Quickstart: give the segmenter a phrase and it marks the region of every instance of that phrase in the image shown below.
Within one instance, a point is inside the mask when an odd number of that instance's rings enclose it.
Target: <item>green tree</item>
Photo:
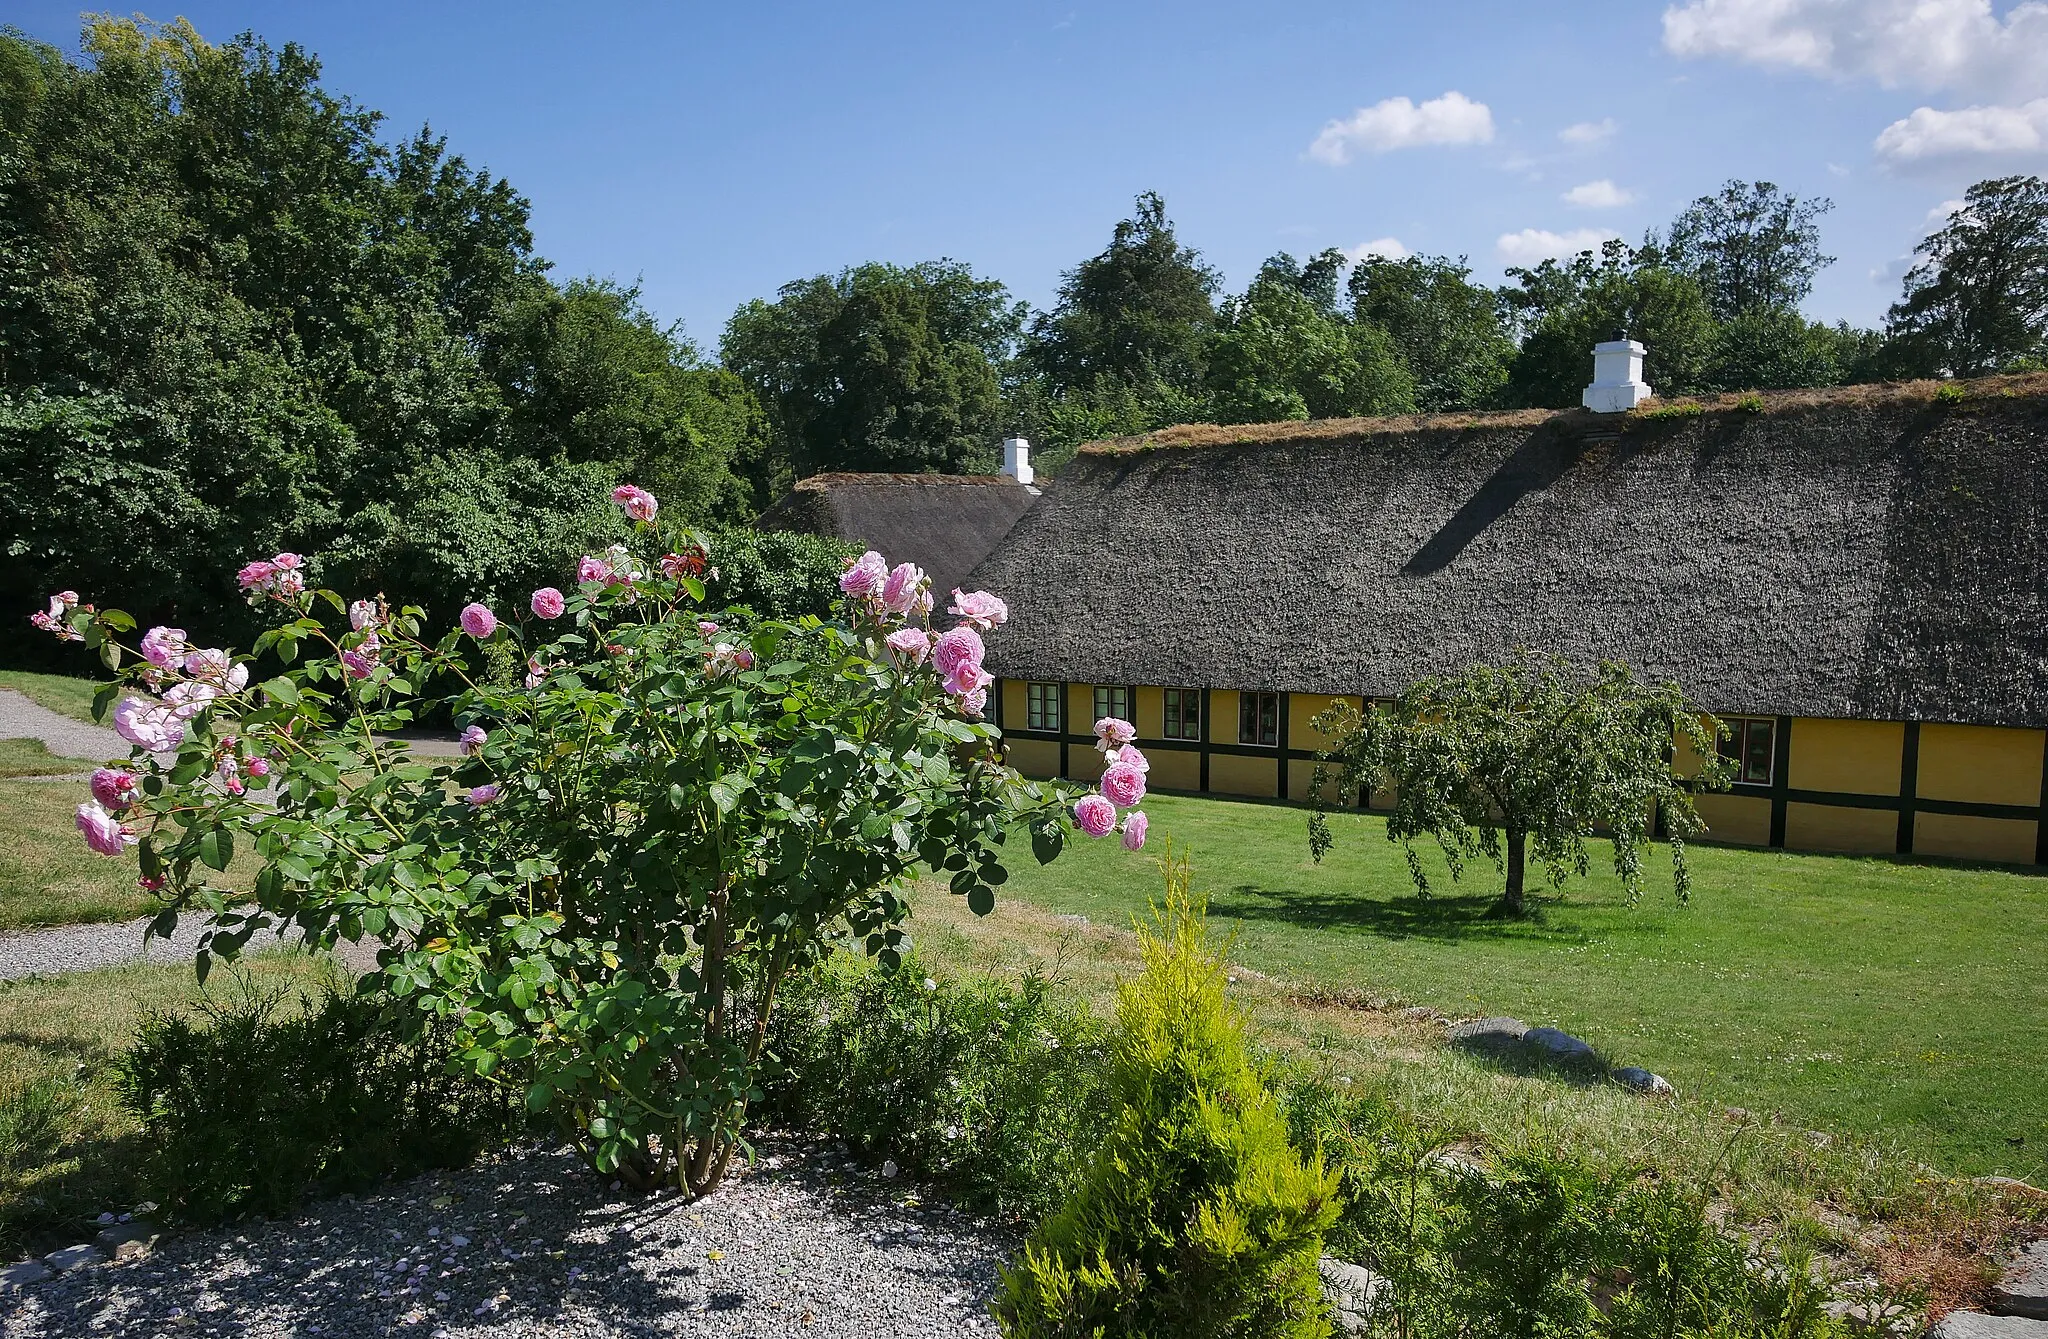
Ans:
[[[1215,320],[1214,298],[1221,278],[1194,249],[1181,246],[1158,193],[1140,194],[1134,216],[1117,223],[1109,248],[1064,274],[1055,308],[1034,320],[1023,353],[1028,366],[1057,393],[1091,388],[1103,377],[1142,389],[1157,385],[1193,394],[1203,384],[1205,340]]]
[[[1499,295],[1470,281],[1470,270],[1464,258],[1413,256],[1396,260],[1374,256],[1363,259],[1351,273],[1348,286],[1354,319],[1385,331],[1393,340],[1414,383],[1417,407],[1428,412],[1489,407],[1499,403],[1516,350],[1501,315]]]
[[[1336,1180],[1314,1155],[1304,1161],[1289,1145],[1285,1122],[1249,1051],[1249,1019],[1225,995],[1226,960],[1206,936],[1203,904],[1192,894],[1187,863],[1168,861],[1166,898],[1139,939],[1145,968],[1138,978],[1120,984],[1109,1068],[1111,1119],[1079,1190],[1033,1233],[1015,1267],[1005,1270],[994,1309],[1007,1339],[1102,1335],[1219,1339],[1313,1339],[1330,1333],[1318,1276],[1321,1237],[1337,1216]]]
[[[1704,387],[1717,328],[1696,277],[1665,265],[1655,248],[1633,249],[1613,239],[1598,254],[1585,250],[1565,262],[1547,259],[1534,268],[1512,268],[1506,273],[1515,284],[1502,290],[1502,303],[1523,336],[1509,370],[1505,399],[1515,405],[1560,408],[1576,406],[1592,372],[1592,345],[1624,333],[1647,344],[1646,377],[1660,395],[1683,394]]]
[[[1731,179],[1717,195],[1697,197],[1674,221],[1662,245],[1664,263],[1698,279],[1715,320],[1726,323],[1768,311],[1796,311],[1810,291],[1815,276],[1835,259],[1820,252],[1818,219],[1834,207],[1829,199],[1799,199],[1769,182],[1744,183]]]
[[[1882,337],[1877,332],[1855,328],[1842,321],[1834,326],[1808,320],[1790,308],[1769,308],[1743,314],[1715,326],[1702,381],[1702,389],[1731,390],[1828,386],[1874,379]]]
[[[1916,249],[1919,261],[1905,277],[1902,299],[1890,309],[1888,321],[1894,367],[1909,374],[1970,376],[1994,372],[2048,358],[2048,182],[2037,176],[2008,176],[1974,184],[1943,227],[1923,240]]]
[[[1415,408],[1414,385],[1391,340],[1376,326],[1351,322],[1334,309],[1334,283],[1329,306],[1269,262],[1269,268],[1242,295],[1225,301],[1207,357],[1213,412],[1221,422],[1250,422],[1406,412]]]
[[[1465,862],[1482,855],[1503,871],[1506,884],[1498,908],[1508,916],[1523,915],[1526,860],[1533,855],[1558,890],[1570,876],[1588,873],[1586,839],[1599,829],[1611,840],[1615,867],[1632,899],[1640,894],[1642,850],[1660,811],[1670,839],[1678,897],[1690,895],[1684,840],[1705,829],[1690,800],[1694,788],[1725,789],[1730,771],[1717,752],[1716,724],[1688,705],[1676,684],[1645,685],[1623,664],[1605,661],[1590,684],[1573,676],[1562,660],[1524,655],[1502,666],[1475,665],[1460,675],[1424,678],[1393,700],[1361,713],[1343,702],[1315,718],[1315,726],[1335,742],[1319,757],[1310,787],[1317,802],[1391,787],[1395,801],[1386,826],[1388,840],[1402,842],[1419,893],[1431,891],[1415,842],[1432,838],[1457,878]],[[1310,847],[1318,862],[1331,841],[1321,809],[1310,818]],[[1672,751],[1678,741],[1697,759],[1697,772],[1688,781],[1673,770]]]
[[[1018,336],[1023,313],[998,281],[977,278],[964,264],[942,259],[905,268],[876,262],[785,284],[774,302],[751,300],[730,317],[721,345],[721,360],[763,399],[774,434],[776,452],[799,477],[826,470],[956,471],[992,462],[1003,419],[1002,375]]]

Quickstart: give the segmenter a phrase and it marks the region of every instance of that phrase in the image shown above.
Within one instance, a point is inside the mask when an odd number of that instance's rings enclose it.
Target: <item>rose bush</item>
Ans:
[[[260,928],[291,924],[315,944],[377,940],[379,969],[370,982],[446,1023],[475,1072],[521,1086],[535,1113],[552,1113],[596,1167],[637,1187],[672,1182],[694,1196],[717,1186],[758,1096],[764,1039],[778,984],[840,943],[856,943],[892,966],[905,946],[906,885],[921,870],[943,871],[978,914],[991,908],[1013,834],[1026,833],[1041,861],[1058,854],[1070,818],[1093,836],[1121,828],[1126,847],[1144,842],[1144,814],[1121,816],[1117,799],[1025,780],[1002,762],[1000,731],[981,718],[989,687],[981,633],[1001,626],[1008,612],[993,594],[952,592],[956,624],[934,628],[930,582],[909,562],[890,566],[879,553],[852,560],[836,620],[756,620],[702,609],[711,555],[700,537],[656,522],[657,504],[639,488],[620,488],[637,542],[579,563],[575,590],[541,589],[519,625],[480,603],[434,637],[415,610],[308,588],[295,554],[248,563],[237,579],[277,620],[245,657],[190,644],[182,628],[150,628],[132,653],[120,639],[136,626],[65,591],[33,621],[93,645],[124,680],[106,686],[95,703],[133,747],[131,759],[96,773],[79,828],[95,851],[138,851],[143,884],[165,903],[153,932],[167,933],[187,914],[207,917],[196,966],[237,953]],[[446,705],[461,729],[459,757],[426,761],[391,736],[429,702]],[[1141,758],[1123,721],[1098,729],[1126,808],[1143,795]],[[258,863],[252,894],[231,892],[216,876],[245,848]]]

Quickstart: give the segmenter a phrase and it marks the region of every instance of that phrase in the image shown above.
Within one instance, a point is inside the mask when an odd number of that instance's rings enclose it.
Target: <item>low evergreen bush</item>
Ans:
[[[1106,1106],[1102,1027],[1089,1013],[1034,974],[1014,986],[987,980],[960,982],[929,977],[913,955],[896,971],[841,960],[791,982],[770,1026],[771,1052],[780,1062],[758,1115],[812,1133],[838,1135],[875,1159],[887,1157],[969,1208],[1035,1220],[1063,1201],[1077,1181]]]
[[[1225,958],[1207,938],[1203,903],[1190,892],[1188,865],[1168,859],[1166,895],[1141,939],[1145,971],[1121,987],[1109,1062],[1111,1117],[1074,1197],[1034,1232],[1016,1266],[1005,1271],[995,1309],[1004,1334],[1012,1338],[1111,1335],[1143,1339],[1307,1337],[1330,1333],[1317,1270],[1323,1233],[1337,1215],[1336,1181],[1315,1154],[1299,1156],[1289,1142],[1287,1123],[1249,1054],[1246,1016],[1225,998]]]
[[[148,1018],[120,1065],[122,1097],[145,1129],[144,1186],[165,1211],[184,1221],[210,1222],[246,1213],[279,1215],[310,1195],[360,1189],[429,1168],[461,1165],[517,1128],[517,1114],[498,1088],[450,1069],[450,1041],[443,1027],[408,1036],[378,1000],[332,989],[312,999],[283,988],[265,991],[244,981],[232,995],[209,997],[200,1019],[164,1012]]]

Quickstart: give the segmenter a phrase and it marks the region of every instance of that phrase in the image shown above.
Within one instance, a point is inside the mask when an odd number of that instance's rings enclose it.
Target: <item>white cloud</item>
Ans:
[[[1614,136],[1618,130],[1618,124],[1611,116],[1597,121],[1578,122],[1568,126],[1558,132],[1558,138],[1568,144],[1589,145],[1600,143]]]
[[[1495,130],[1489,107],[1452,90],[1418,105],[1405,96],[1389,98],[1354,113],[1349,119],[1331,120],[1307,150],[1312,158],[1334,165],[1346,164],[1358,150],[1377,152],[1428,145],[1454,145],[1491,142]]]
[[[1885,87],[1951,92],[2001,101],[1952,111],[1923,106],[1885,128],[1875,141],[1878,154],[1895,165],[1987,155],[2040,154],[2048,147],[2048,1],[2024,0],[1999,18],[1990,0],[1687,0],[1667,7],[1662,19],[1665,49],[1681,57],[1721,57],[1767,68],[1792,69],[1845,81],[1869,79]]]
[[[1499,257],[1509,265],[1532,265],[1549,258],[1565,258],[1587,250],[1598,251],[1605,242],[1619,236],[1611,231],[1592,228],[1573,229],[1563,233],[1533,228],[1525,228],[1517,232],[1503,234],[1497,239],[1496,246]]]
[[[1413,254],[1398,238],[1389,236],[1364,242],[1342,251],[1349,261],[1355,264],[1369,257],[1379,257],[1396,261],[1404,259]]]
[[[2016,107],[1980,106],[1947,112],[1923,106],[1887,127],[1878,135],[1874,145],[1879,155],[1897,164],[1986,155],[2038,155],[2048,148],[2048,98],[2039,98]]]
[[[1613,208],[1632,203],[1636,197],[1633,192],[1617,186],[1609,179],[1600,179],[1576,186],[1565,192],[1561,198],[1567,203],[1580,208]]]
[[[2032,0],[2014,6],[2002,21],[1989,0],[1691,0],[1668,7],[1662,19],[1665,49],[1682,57],[1723,57],[1769,68],[1790,68],[1842,79],[1871,79],[1885,86],[2026,96],[2039,93],[2048,77],[2048,3]]]
[[[1958,198],[1946,200],[1929,210],[1924,221],[1924,230],[1930,233],[1946,226],[1953,215],[1966,207],[1966,202]]]

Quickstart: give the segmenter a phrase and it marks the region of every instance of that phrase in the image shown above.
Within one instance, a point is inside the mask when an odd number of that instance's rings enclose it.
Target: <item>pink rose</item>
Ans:
[[[271,765],[267,759],[259,757],[250,760],[246,766],[246,770],[249,775],[259,778],[267,776],[271,770]]]
[[[171,668],[187,650],[186,634],[183,629],[159,625],[150,629],[140,641],[140,649],[145,659],[159,668]]]
[[[742,670],[750,669],[754,666],[755,660],[753,652],[747,648],[743,647],[737,649],[733,654],[733,660],[736,666]]]
[[[296,570],[278,570],[273,574],[272,587],[274,593],[285,596],[296,595],[304,591],[304,575]]]
[[[51,597],[51,608],[54,610],[60,607],[67,612],[79,604],[80,598],[77,592],[69,589],[58,592]]]
[[[1099,794],[1089,794],[1080,799],[1074,806],[1074,816],[1079,827],[1090,836],[1100,838],[1112,831],[1116,823],[1116,809],[1112,802]]]
[[[1094,726],[1094,732],[1098,739],[1098,748],[1127,744],[1135,738],[1135,727],[1129,722],[1115,717],[1106,717],[1097,721]]]
[[[190,651],[185,657],[184,668],[187,675],[220,689],[231,692],[239,691],[247,684],[248,670],[246,664],[240,665],[233,664],[229,653],[219,648]]]
[[[284,552],[275,555],[270,561],[273,568],[279,571],[288,571],[298,569],[302,564],[302,558],[295,553]]]
[[[240,588],[245,591],[253,591],[266,587],[273,577],[275,569],[272,563],[259,560],[248,563],[238,571],[236,579]]]
[[[969,625],[984,631],[988,631],[1007,622],[1007,606],[1003,600],[985,591],[980,591],[964,594],[957,588],[952,593],[952,602],[949,612],[960,617]]]
[[[130,828],[108,813],[95,803],[87,802],[79,805],[76,816],[76,826],[94,851],[105,856],[120,856],[125,845],[134,844],[137,840]]]
[[[367,679],[378,666],[373,653],[367,654],[360,648],[342,650],[340,658],[349,677],[359,680]]]
[[[531,599],[531,610],[539,618],[551,620],[560,617],[565,611],[565,597],[559,589],[552,587],[544,587],[533,592]]]
[[[902,628],[890,634],[884,641],[899,662],[912,666],[921,665],[931,650],[931,641],[925,630],[914,628]]]
[[[609,565],[601,559],[586,555],[579,561],[577,575],[578,583],[599,582],[610,582],[612,575],[612,571]]]
[[[926,579],[923,571],[910,562],[903,562],[890,571],[883,587],[881,602],[885,607],[898,614],[909,614],[918,601]]]
[[[139,786],[137,779],[132,773],[123,769],[100,768],[93,773],[89,784],[93,797],[101,806],[110,811],[126,808],[134,802]]]
[[[164,702],[176,719],[183,721],[196,717],[211,702],[222,694],[214,685],[201,680],[190,680],[176,684],[164,695]]]
[[[1140,850],[1144,845],[1149,825],[1149,820],[1143,811],[1133,811],[1125,815],[1122,832],[1122,842],[1125,849],[1134,852]]]
[[[1149,774],[1149,762],[1134,744],[1126,744],[1122,748],[1110,751],[1106,756],[1109,762],[1134,769],[1142,774]]]
[[[185,730],[181,720],[170,708],[135,697],[127,697],[117,706],[114,713],[115,730],[128,742],[154,753],[174,752],[184,740]]]
[[[471,725],[464,730],[458,740],[461,751],[465,756],[476,756],[481,750],[488,738],[488,734],[481,726]]]
[[[500,795],[500,787],[495,783],[477,786],[467,792],[465,799],[473,807],[480,807],[498,799]]]
[[[978,673],[985,655],[985,648],[978,634],[971,628],[962,625],[940,635],[932,650],[933,665],[941,675],[949,680],[958,676],[967,667]]]
[[[633,485],[623,484],[613,490],[611,496],[613,501],[618,504],[629,518],[637,522],[652,522],[659,507],[656,499],[646,491]]]
[[[977,688],[960,696],[959,707],[963,715],[974,718],[981,718],[986,707],[988,694],[986,688]]]
[[[497,628],[497,621],[493,613],[483,604],[472,602],[464,607],[460,613],[459,619],[462,630],[478,641],[490,638]]]
[[[357,600],[350,605],[349,613],[352,630],[360,631],[372,627],[378,622],[378,608],[374,602],[367,600]]]
[[[1143,773],[1120,762],[1106,770],[1100,781],[1101,791],[1110,801],[1120,807],[1127,808],[1141,802],[1146,792],[1146,779]]]
[[[869,550],[853,561],[838,582],[843,593],[856,597],[868,597],[885,585],[889,575],[886,561],[879,552]]]
[[[950,695],[963,698],[975,692],[985,693],[995,680],[977,666],[963,665],[955,674],[942,678],[942,688]]]
[[[695,624],[700,635],[708,638],[720,631],[721,625],[714,621],[708,620],[700,620]]]

